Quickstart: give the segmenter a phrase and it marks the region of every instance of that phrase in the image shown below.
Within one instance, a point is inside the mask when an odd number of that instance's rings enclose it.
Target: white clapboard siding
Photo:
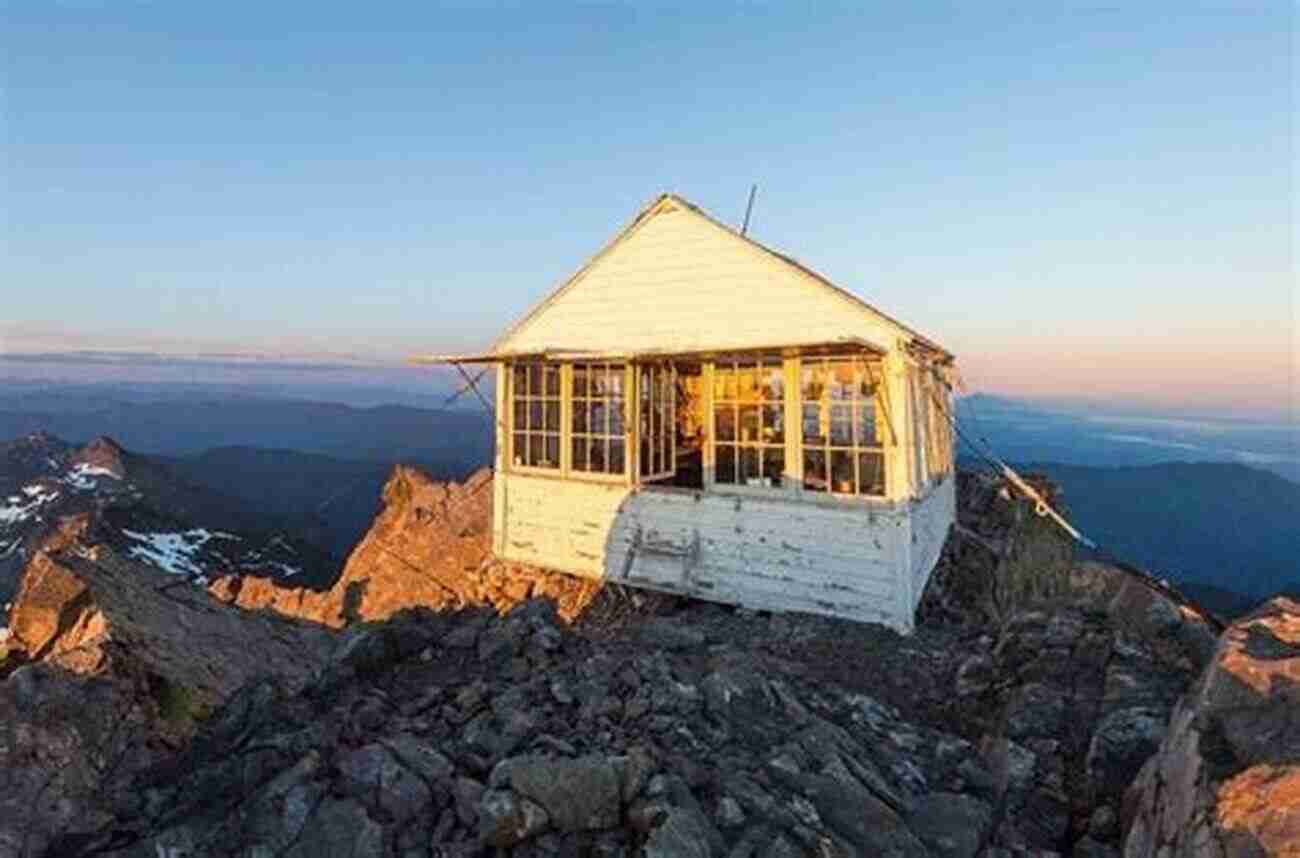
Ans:
[[[889,350],[905,332],[870,309],[690,209],[666,203],[652,209],[641,222],[496,346],[498,351],[515,353],[551,349],[578,349],[619,352],[656,351],[686,351],[827,341],[849,337],[861,338]]]
[[[949,472],[925,497],[913,504],[910,514],[910,532],[911,536],[910,557],[910,600],[913,611],[918,606],[930,575],[938,561],[956,514],[955,474]]]
[[[930,567],[921,570],[912,552],[919,547],[928,552],[937,531],[928,531],[921,542],[913,540],[912,515],[921,505],[873,506],[806,501],[784,497],[764,498],[657,489],[631,490],[623,486],[508,473],[498,476],[498,503],[505,503],[498,529],[498,552],[503,558],[576,574],[765,610],[800,611],[885,623],[901,631],[911,631],[915,604],[912,590],[923,586]],[[939,526],[945,494],[941,485],[925,502]]]

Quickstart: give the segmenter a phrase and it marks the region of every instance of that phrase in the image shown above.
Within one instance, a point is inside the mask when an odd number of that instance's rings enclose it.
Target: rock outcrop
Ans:
[[[1072,608],[1019,612],[997,634],[968,627],[923,628],[907,639],[880,627],[800,615],[765,615],[700,603],[612,628],[562,622],[552,602],[533,600],[504,615],[482,608],[436,614],[420,608],[344,629],[331,662],[298,693],[255,681],[209,719],[190,748],[155,770],[140,771],[125,792],[139,797],[106,823],[101,837],[132,838],[110,854],[153,857],[162,849],[189,855],[354,855],[851,856],[858,855],[943,856],[1116,855],[1123,789],[1162,737],[1165,716],[1195,674],[1183,660],[1166,661],[1158,646],[1124,630],[1103,611]]]
[[[601,588],[600,582],[497,560],[491,554],[493,489],[491,471],[481,469],[462,484],[436,482],[417,469],[398,465],[383,489],[383,508],[372,526],[351,554],[337,582],[327,591],[287,587],[281,582],[260,577],[232,576],[216,580],[209,589],[216,598],[252,609],[265,609],[339,628],[351,622],[383,620],[406,608],[422,607],[443,610],[489,605],[503,612],[530,598],[545,598],[555,601],[561,616],[570,621],[585,611]]]
[[[1129,858],[1243,858],[1261,856],[1300,856],[1300,601],[1279,597],[1232,625],[1220,639],[1211,664],[1173,714],[1158,754],[1151,758],[1129,791],[1130,811],[1124,853]]]
[[[106,547],[81,543],[85,519],[70,519],[29,563],[13,611],[13,642],[23,655],[0,664],[0,697],[0,857],[33,858],[46,853],[47,844],[110,820],[128,775],[174,751],[193,732],[195,724],[246,684],[266,676],[287,689],[303,684],[326,661],[333,635],[320,627],[214,603],[203,590],[149,566],[125,560]]]

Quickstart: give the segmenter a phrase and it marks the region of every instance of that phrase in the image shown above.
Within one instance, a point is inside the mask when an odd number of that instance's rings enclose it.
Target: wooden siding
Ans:
[[[896,325],[694,212],[668,205],[651,213],[646,220],[592,263],[590,267],[496,347],[498,351],[515,352],[550,349],[629,351],[651,350],[678,351],[769,346],[793,341],[810,342],[857,336],[888,350],[907,335]]]
[[[793,610],[882,623],[910,632],[913,619],[910,505],[873,507],[865,504],[733,496],[681,490],[630,490],[626,487],[518,474],[498,475],[499,554],[504,558],[591,577],[604,577],[627,584],[764,610]]]
[[[910,525],[909,569],[911,609],[913,613],[919,604],[930,575],[938,561],[956,514],[955,473],[949,473],[934,485],[927,496],[913,504],[909,515]]]

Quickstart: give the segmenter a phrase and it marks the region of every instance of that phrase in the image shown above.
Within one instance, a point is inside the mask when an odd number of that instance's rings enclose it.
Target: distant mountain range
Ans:
[[[434,473],[465,472],[489,457],[492,442],[490,419],[478,412],[440,411],[402,406],[352,407],[336,403],[236,396],[223,397],[194,395],[153,402],[108,402],[84,411],[71,406],[61,411],[10,410],[0,398],[0,439],[40,432],[79,442],[103,435],[113,437],[129,449],[152,455],[188,456],[223,447],[240,446],[293,450],[353,460],[416,463]]]
[[[255,505],[186,479],[165,462],[127,451],[110,438],[98,438],[80,447],[43,432],[0,443],[0,607],[9,602],[16,591],[19,573],[36,550],[65,522],[75,518],[101,542],[117,547],[125,556],[150,564],[170,574],[199,582],[221,574],[259,574],[308,586],[326,586],[337,571],[337,560],[264,504]]]

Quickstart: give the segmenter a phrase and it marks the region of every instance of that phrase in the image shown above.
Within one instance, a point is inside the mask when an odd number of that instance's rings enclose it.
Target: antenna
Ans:
[[[755,182],[751,186],[742,227],[741,232],[742,236],[746,235],[748,228],[758,186]]]

